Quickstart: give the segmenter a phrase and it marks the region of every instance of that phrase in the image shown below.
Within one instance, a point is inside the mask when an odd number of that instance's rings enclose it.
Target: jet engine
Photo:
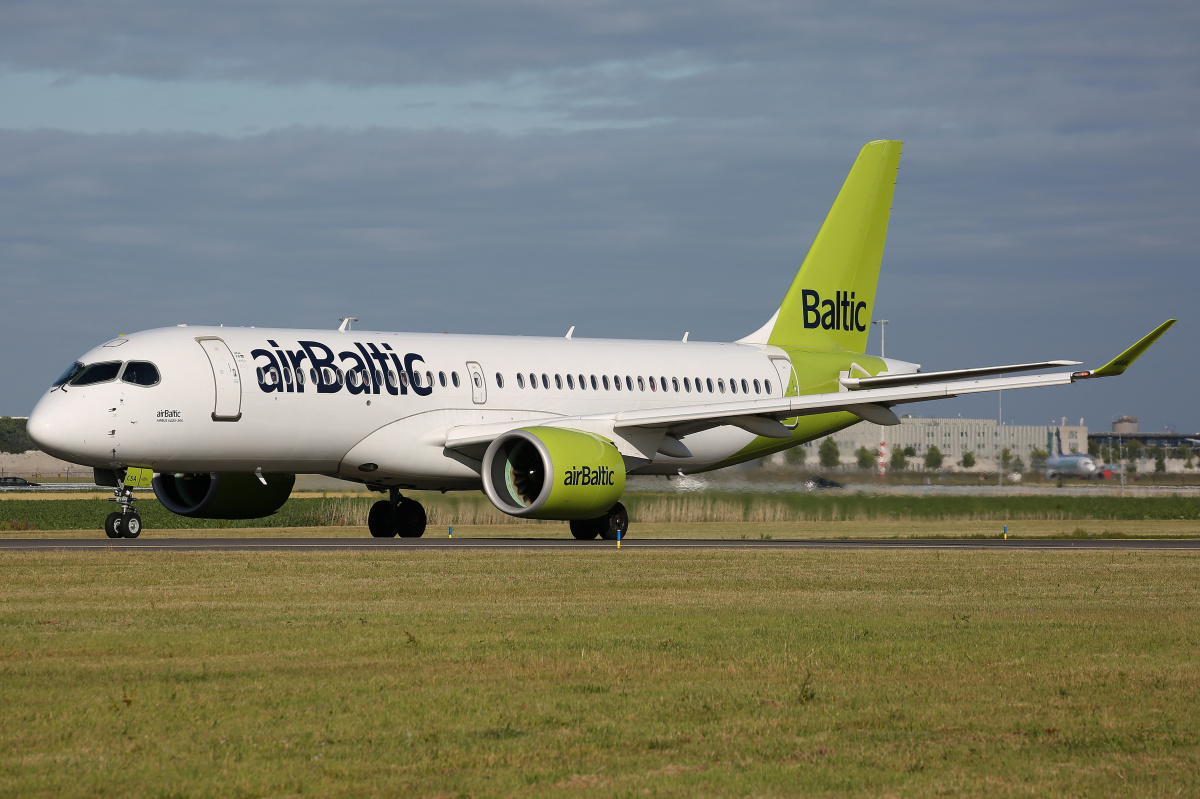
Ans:
[[[165,508],[176,514],[197,518],[222,519],[252,519],[274,514],[288,499],[295,482],[295,474],[264,474],[262,481],[257,474],[239,473],[199,473],[181,474],[163,473],[153,478],[153,488],[158,499]]]
[[[604,515],[615,505],[623,492],[626,480],[624,461],[612,442],[600,436],[576,430],[546,427],[528,427],[507,432],[493,441],[484,455],[482,473],[485,492],[494,505],[505,513],[524,518],[566,520],[592,519]]]

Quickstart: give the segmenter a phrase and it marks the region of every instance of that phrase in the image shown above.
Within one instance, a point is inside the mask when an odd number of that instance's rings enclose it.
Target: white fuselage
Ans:
[[[117,378],[96,384],[55,387],[40,400],[29,421],[29,433],[45,451],[69,461],[104,468],[135,465],[161,472],[279,472],[316,473],[376,484],[438,489],[475,488],[481,485],[477,461],[443,447],[447,431],[460,426],[717,403],[734,399],[781,397],[791,368],[784,351],[767,345],[726,343],[640,341],[183,326],[139,332],[104,344],[79,358],[85,366],[109,361],[153,363],[161,376],[159,384],[143,387]],[[687,436],[691,458],[658,457],[630,468],[633,473],[658,474],[701,471],[737,453],[755,438],[738,427],[722,426]],[[205,349],[220,350],[223,341],[236,368],[226,369]]]

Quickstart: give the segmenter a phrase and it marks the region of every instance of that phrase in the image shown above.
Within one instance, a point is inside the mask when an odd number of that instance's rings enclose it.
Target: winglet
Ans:
[[[1072,376],[1076,379],[1115,376],[1121,374],[1135,361],[1170,328],[1176,323],[1177,319],[1169,319],[1100,368],[1089,372],[1079,372]]]

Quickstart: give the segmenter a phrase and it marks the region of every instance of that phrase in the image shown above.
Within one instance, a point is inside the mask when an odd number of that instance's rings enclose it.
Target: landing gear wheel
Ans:
[[[577,520],[570,521],[570,529],[574,538],[578,540],[590,540],[594,539],[599,535],[602,528],[607,522],[607,517],[601,517],[597,519]]]
[[[121,537],[132,539],[136,539],[140,534],[142,527],[142,523],[139,515],[135,512],[123,516],[124,517],[120,524]]]
[[[404,498],[395,509],[395,527],[400,537],[411,538],[418,538],[422,536],[426,528],[427,522],[427,514],[422,505],[414,500]]]
[[[112,538],[118,538],[122,537],[122,533],[121,524],[123,516],[121,512],[113,512],[108,515],[105,521],[104,528],[107,537]]]
[[[378,538],[389,538],[396,536],[396,527],[394,523],[394,510],[392,504],[386,500],[382,500],[373,504],[368,514],[368,527],[372,536]]]
[[[616,503],[606,516],[601,518],[600,536],[606,540],[617,540],[626,538],[629,525],[629,520],[627,511],[621,503]]]

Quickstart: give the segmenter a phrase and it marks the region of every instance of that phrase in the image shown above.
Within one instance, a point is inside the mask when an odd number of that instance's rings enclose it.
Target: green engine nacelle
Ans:
[[[274,514],[288,499],[295,482],[295,474],[264,474],[262,482],[257,474],[235,473],[208,473],[178,474],[164,473],[154,477],[152,484],[157,498],[166,509],[180,515],[196,518],[223,519],[252,519]]]
[[[482,474],[486,494],[497,508],[513,516],[536,519],[577,520],[597,518],[610,510],[617,502],[624,491],[626,475],[623,459],[613,444],[603,437],[582,431],[538,426],[518,429],[506,433],[494,440],[484,455]]]

